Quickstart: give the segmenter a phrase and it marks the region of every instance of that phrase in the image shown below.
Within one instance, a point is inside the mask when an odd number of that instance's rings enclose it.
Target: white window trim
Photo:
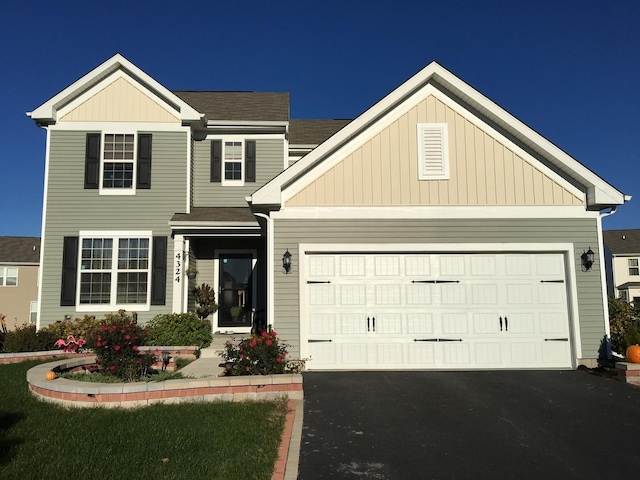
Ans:
[[[0,277],[0,287],[6,287],[13,288],[18,286],[19,282],[19,268],[17,267],[12,267],[7,266],[3,267],[0,267],[0,270],[2,270],[2,274]],[[11,269],[15,269],[15,274],[16,284],[14,285],[8,285],[6,284],[6,280],[9,275],[8,274],[8,270]]]
[[[445,123],[417,123],[417,130],[418,164],[418,180],[446,180],[450,178],[450,166],[448,146],[448,125]],[[425,130],[435,130],[440,132],[442,142],[441,146],[442,156],[442,172],[437,174],[425,174],[424,170],[425,154],[424,156],[423,134]]]
[[[100,132],[101,136],[100,143],[100,158],[99,191],[99,195],[112,195],[116,196],[123,195],[136,195],[137,173],[137,167],[138,131],[127,126],[123,128],[124,127],[105,128]],[[133,144],[133,169],[132,184],[131,188],[107,188],[103,187],[104,171],[104,167],[105,161],[104,157],[105,141],[105,136],[109,134],[129,134],[134,136]],[[106,160],[110,163],[128,162],[128,160],[111,160]]]
[[[79,243],[77,263],[78,267],[76,286],[76,311],[81,312],[110,312],[122,309],[132,312],[150,311],[150,309],[153,249],[153,235],[151,231],[81,231],[79,234]],[[112,256],[112,266],[111,271],[112,275],[110,296],[112,301],[108,304],[88,304],[80,303],[81,275],[83,271],[80,267],[82,259],[82,241],[87,238],[109,238],[113,239],[113,251],[117,252],[117,244],[119,239],[126,238],[149,238],[149,262],[147,270],[147,296],[146,303],[142,304],[119,304],[114,301],[117,294],[117,260],[116,256]]]
[[[34,301],[30,301],[30,308],[29,315],[30,323],[36,324],[37,322],[38,301]],[[33,313],[34,314],[36,314],[34,320],[32,320]]]
[[[246,169],[245,158],[245,150],[246,146],[244,137],[226,137],[221,139],[222,143],[221,160],[221,184],[225,186],[244,186],[245,182],[245,173]],[[226,162],[225,157],[226,143],[230,142],[240,143],[241,157],[240,164],[241,162],[241,179],[237,180],[229,180],[225,179],[225,164]],[[236,162],[228,162],[231,163],[238,163]]]
[[[631,276],[635,277],[640,275],[640,260],[637,258],[628,258],[627,263],[628,271],[628,275]],[[631,273],[632,268],[633,269],[639,273]],[[632,265],[631,263],[634,259],[636,264],[637,265]]]

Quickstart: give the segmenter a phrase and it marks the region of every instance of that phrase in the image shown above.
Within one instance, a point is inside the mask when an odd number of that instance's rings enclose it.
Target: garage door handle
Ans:
[[[499,317],[500,331],[504,330],[503,329],[503,322],[502,317]]]
[[[566,338],[544,338],[545,342],[548,341],[567,341],[570,339]]]
[[[414,342],[461,342],[464,340],[460,339],[456,339],[438,338],[432,338],[428,339],[414,339]]]
[[[317,343],[328,342],[332,342],[332,340],[330,339],[311,339],[307,341],[310,343]]]
[[[307,284],[329,284],[332,282],[328,281],[321,281],[307,280]]]
[[[374,333],[376,331],[375,322],[375,317],[372,317],[372,323]]]
[[[370,331],[370,317],[367,317],[367,331]]]
[[[504,322],[505,320],[505,331],[508,331],[508,319],[505,315]]]
[[[460,281],[458,280],[413,280],[412,283],[424,283],[435,284],[454,283],[460,283]]]
[[[540,283],[564,283],[564,280],[541,280]]]

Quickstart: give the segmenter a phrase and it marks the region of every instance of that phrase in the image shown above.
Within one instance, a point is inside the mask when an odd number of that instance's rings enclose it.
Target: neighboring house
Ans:
[[[607,265],[607,290],[609,295],[615,298],[620,298],[628,302],[640,302],[640,229],[632,229],[630,230],[612,230],[603,232],[605,250]]]
[[[308,369],[385,369],[572,368],[581,363],[594,364],[608,329],[602,256],[601,211],[619,206],[629,198],[438,64],[433,62],[354,120],[312,121],[290,119],[288,93],[170,91],[118,54],[28,114],[47,134],[39,327],[68,315],[97,314],[124,308],[145,322],[158,313],[187,311],[193,304],[191,289],[204,282],[215,287],[220,308],[213,318],[213,332],[249,332],[254,317],[265,318],[291,346],[290,355],[309,358]],[[584,268],[580,257],[590,248],[594,251],[594,264]],[[184,270],[195,265],[198,278],[189,280]]]
[[[26,323],[35,323],[36,319],[38,291],[38,277],[40,250],[40,238],[34,237],[0,237],[0,315],[4,315],[7,329],[11,330]]]

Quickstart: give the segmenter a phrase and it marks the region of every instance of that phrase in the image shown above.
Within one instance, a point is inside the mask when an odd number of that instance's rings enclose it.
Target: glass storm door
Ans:
[[[252,289],[253,259],[251,254],[220,254],[219,258],[220,262],[218,327],[251,327],[252,300],[253,294]]]

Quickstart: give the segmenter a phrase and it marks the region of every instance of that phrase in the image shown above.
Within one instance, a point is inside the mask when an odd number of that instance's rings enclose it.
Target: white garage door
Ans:
[[[439,369],[572,368],[564,261],[562,254],[422,254],[418,253],[380,254],[331,254],[315,253],[306,255],[306,327],[310,369]]]

